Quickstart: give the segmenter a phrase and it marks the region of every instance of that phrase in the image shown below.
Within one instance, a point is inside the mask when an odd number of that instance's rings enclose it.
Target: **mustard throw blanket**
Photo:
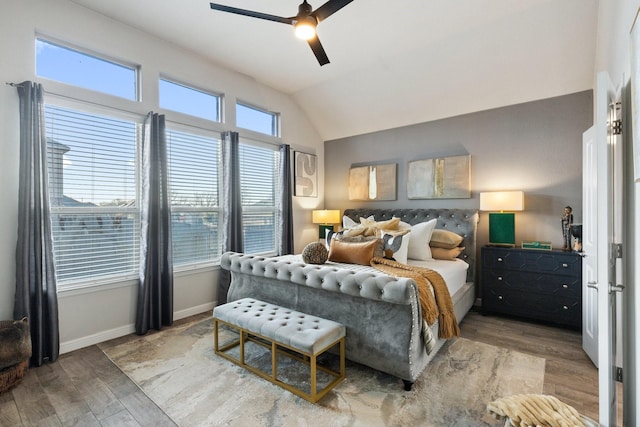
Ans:
[[[371,266],[389,275],[396,277],[412,278],[418,284],[418,293],[421,306],[423,318],[429,326],[439,319],[439,337],[444,339],[460,335],[460,332],[453,308],[453,303],[448,289],[441,275],[435,271],[427,268],[406,265],[389,259],[374,257],[371,261]]]

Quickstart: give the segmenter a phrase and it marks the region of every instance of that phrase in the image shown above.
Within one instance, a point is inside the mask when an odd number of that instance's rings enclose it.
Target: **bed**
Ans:
[[[411,278],[393,277],[369,267],[328,262],[320,265],[304,263],[299,255],[268,257],[229,252],[221,257],[221,268],[230,272],[231,282],[227,297],[228,301],[250,297],[342,323],[347,329],[346,358],[403,379],[405,389],[410,390],[412,385],[446,340],[437,337],[432,351],[428,352],[425,343],[429,336],[424,329],[416,282]],[[473,304],[475,299],[476,233],[479,213],[475,210],[453,209],[346,209],[344,215],[355,221],[373,216],[378,222],[397,217],[409,224],[414,225],[437,218],[436,228],[450,230],[463,237],[462,245],[464,249],[456,261],[407,261],[409,265],[419,263],[440,272],[450,288],[451,297],[456,318],[459,324]],[[430,326],[432,336],[438,337],[438,322]]]

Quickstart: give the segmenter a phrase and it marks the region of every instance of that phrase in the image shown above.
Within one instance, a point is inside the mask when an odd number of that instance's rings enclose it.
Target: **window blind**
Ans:
[[[274,253],[276,249],[276,234],[277,218],[276,205],[278,160],[279,154],[274,147],[264,147],[241,142],[239,149],[241,190],[243,210],[243,231],[244,253]]]
[[[55,264],[58,281],[60,285],[81,281],[92,281],[127,276],[136,277],[138,272],[139,246],[139,220],[137,196],[136,150],[138,137],[138,126],[135,122],[49,105],[45,105],[45,123],[47,142],[47,154]]]
[[[220,256],[221,244],[219,197],[219,181],[220,145],[218,139],[175,130],[167,129],[168,142],[172,220],[173,261],[176,266],[195,263],[200,263],[212,261]]]

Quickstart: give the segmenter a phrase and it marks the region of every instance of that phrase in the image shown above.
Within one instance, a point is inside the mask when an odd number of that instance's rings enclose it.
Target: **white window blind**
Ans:
[[[266,147],[241,143],[239,148],[241,189],[243,210],[243,240],[245,253],[276,253],[276,235],[277,217],[276,206],[278,162],[279,154],[275,147]]]
[[[136,151],[138,136],[138,125],[134,122],[46,104],[45,114],[50,197],[56,273],[60,285],[75,283],[137,276],[139,253],[139,218],[137,200]]]
[[[172,218],[173,261],[175,266],[210,262],[219,257],[221,250],[221,218],[219,206],[219,167],[220,159],[218,139],[175,130],[167,129],[169,160]]]

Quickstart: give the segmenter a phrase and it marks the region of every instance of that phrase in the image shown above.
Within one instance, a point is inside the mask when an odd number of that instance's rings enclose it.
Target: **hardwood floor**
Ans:
[[[29,370],[22,383],[12,390],[0,395],[0,426],[14,427],[19,426],[176,426],[174,422],[167,416],[125,375],[105,356],[97,345],[62,355],[57,362]],[[554,395],[587,416],[597,419],[598,415],[597,371],[582,350],[580,333],[573,331],[501,317],[484,316],[472,310],[461,324],[462,337],[538,356],[547,359],[543,393]],[[203,314],[193,317],[202,318],[209,314]],[[175,323],[193,320],[189,318]]]

